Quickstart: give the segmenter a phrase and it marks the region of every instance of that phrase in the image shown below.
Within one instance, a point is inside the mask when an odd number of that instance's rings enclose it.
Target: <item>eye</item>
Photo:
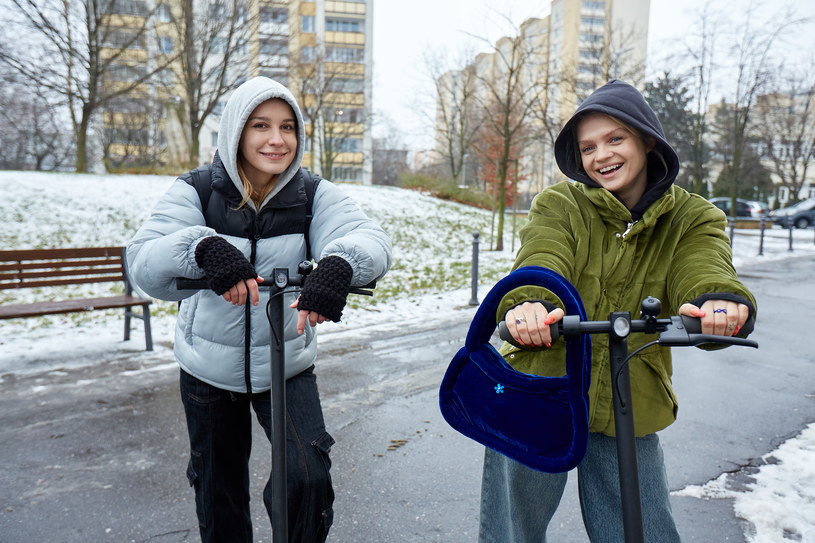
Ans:
[[[589,145],[581,148],[581,154],[585,154],[590,152],[594,150],[594,147]]]
[[[610,143],[617,143],[621,142],[624,138],[621,136],[614,136],[609,139]]]
[[[252,124],[252,128],[258,130],[262,130],[268,127],[268,125],[264,122],[258,121]]]
[[[281,127],[282,130],[293,131],[294,129],[294,125],[289,123],[284,123]]]

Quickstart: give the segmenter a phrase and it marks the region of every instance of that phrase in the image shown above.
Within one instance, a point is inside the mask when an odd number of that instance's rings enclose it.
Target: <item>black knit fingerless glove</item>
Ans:
[[[346,302],[346,298],[349,291],[353,270],[350,264],[342,258],[337,256],[330,256],[322,259],[318,262],[316,270],[306,277],[299,301],[298,309],[315,312],[335,322],[339,322]]]
[[[239,282],[248,279],[253,279],[257,277],[256,271],[252,265],[245,257],[242,252],[223,238],[216,236],[211,236],[205,238],[198,243],[195,250],[195,262],[204,270],[210,288],[218,295],[222,295]]]

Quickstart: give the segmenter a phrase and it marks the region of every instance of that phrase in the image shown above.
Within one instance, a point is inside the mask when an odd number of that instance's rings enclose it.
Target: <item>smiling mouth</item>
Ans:
[[[610,173],[619,169],[622,167],[622,164],[616,164],[608,166],[598,169],[599,174],[605,174]]]
[[[274,160],[278,160],[282,159],[285,155],[285,153],[260,153],[267,158]]]

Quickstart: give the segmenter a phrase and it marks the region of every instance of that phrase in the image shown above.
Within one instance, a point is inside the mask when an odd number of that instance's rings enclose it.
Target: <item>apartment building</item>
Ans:
[[[136,51],[121,76],[125,78],[157,70],[167,58],[173,61],[103,113],[106,155],[111,164],[155,162],[165,164],[208,163],[216,150],[219,116],[229,94],[218,100],[200,127],[191,128],[197,115],[190,115],[189,90],[183,84],[184,70],[194,63],[202,78],[201,96],[221,79],[231,86],[257,75],[268,76],[290,87],[303,111],[306,134],[303,165],[335,181],[370,183],[372,170],[371,106],[372,72],[372,0],[240,0],[236,2],[220,0],[114,0],[108,22],[120,34],[144,24],[143,19],[150,19],[144,38],[128,45]],[[209,103],[203,100],[192,105],[200,111]],[[184,41],[195,43],[192,51],[188,46],[180,50]],[[111,49],[121,44],[121,40],[110,44]],[[112,79],[102,85],[116,85]],[[190,29],[183,36],[180,28]],[[137,131],[126,128],[137,124]]]
[[[519,27],[519,35],[499,39],[491,51],[479,54],[471,66],[445,74],[446,81],[466,81],[466,85],[437,85],[450,90],[437,94],[436,160],[443,162],[453,148],[467,154],[467,177],[473,176],[475,167],[483,167],[484,160],[475,158],[478,153],[461,144],[449,146],[450,118],[444,118],[439,112],[454,110],[461,105],[464,96],[479,95],[478,99],[468,101],[470,110],[466,114],[476,119],[495,114],[489,111],[491,82],[508,77],[511,71],[518,80],[516,111],[523,111],[523,125],[518,145],[520,170],[524,179],[520,188],[521,193],[533,194],[563,179],[554,162],[552,147],[554,138],[562,125],[586,96],[610,79],[619,78],[640,87],[644,82],[650,0],[552,0],[548,17],[526,19]]]

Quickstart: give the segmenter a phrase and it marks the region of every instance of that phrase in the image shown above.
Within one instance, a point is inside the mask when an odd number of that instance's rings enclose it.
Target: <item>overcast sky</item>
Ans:
[[[432,142],[432,122],[427,118],[432,112],[432,89],[422,63],[423,52],[430,50],[447,51],[453,59],[468,43],[477,51],[488,51],[487,45],[471,36],[488,37],[493,42],[500,37],[511,33],[512,27],[503,18],[508,17],[516,26],[529,17],[543,17],[549,14],[550,0],[502,0],[497,12],[495,0],[412,0],[408,3],[385,0],[374,0],[374,110],[378,118],[373,134],[380,136],[387,132],[396,132],[409,149],[424,148]],[[697,12],[706,0],[651,0],[649,31],[649,64],[663,51],[680,42],[684,31],[693,24],[692,14]],[[811,67],[815,47],[815,23],[810,22],[798,33],[807,44],[797,49],[802,55],[806,52]],[[815,16],[815,3],[811,0],[794,0],[793,4],[802,15]],[[720,0],[717,5],[727,5],[729,10],[745,10],[749,2],[745,0]],[[780,2],[770,0],[774,10]]]

